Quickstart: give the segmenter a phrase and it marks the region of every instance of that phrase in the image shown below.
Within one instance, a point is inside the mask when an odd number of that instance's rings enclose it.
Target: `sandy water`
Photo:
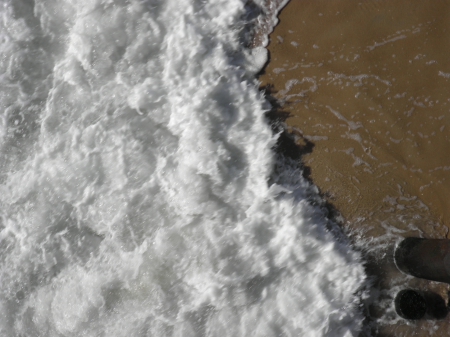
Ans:
[[[317,184],[328,201],[343,215],[345,227],[352,231],[356,242],[368,252],[369,271],[374,277],[375,287],[382,292],[373,296],[374,304],[369,306],[368,311],[380,335],[410,336],[413,332],[419,335],[447,335],[449,330],[448,323],[431,321],[409,323],[398,318],[393,311],[392,298],[398,290],[407,287],[434,290],[447,299],[447,286],[408,278],[398,272],[392,262],[392,249],[402,237],[413,236],[436,238],[447,238],[450,221],[450,159],[448,155],[450,147],[449,131],[450,125],[450,39],[450,3],[446,1],[427,2],[413,1],[368,1],[357,3],[350,1],[308,1],[292,0],[280,14],[280,23],[271,36],[270,46],[271,60],[260,79],[289,115],[286,124],[296,141],[304,150],[303,160],[308,177]]]

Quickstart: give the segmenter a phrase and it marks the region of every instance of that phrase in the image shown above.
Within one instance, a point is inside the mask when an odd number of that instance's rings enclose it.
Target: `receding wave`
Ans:
[[[258,89],[254,76],[268,59],[265,48],[248,49],[244,40],[249,28],[265,13],[262,0],[250,6],[241,0],[202,1],[198,0],[35,0],[2,1],[0,47],[1,118],[0,169],[0,255],[0,332],[4,336],[348,336],[360,330],[362,319],[355,293],[366,279],[359,254],[329,232],[331,226],[321,209],[309,202],[316,192],[293,165],[272,152],[277,139],[264,117],[270,106]]]

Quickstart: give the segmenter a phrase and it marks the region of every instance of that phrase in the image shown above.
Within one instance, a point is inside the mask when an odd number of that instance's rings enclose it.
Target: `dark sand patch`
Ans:
[[[326,199],[342,213],[346,226],[368,252],[369,265],[368,272],[374,276],[376,287],[382,291],[368,311],[380,335],[408,336],[417,331],[422,335],[446,335],[450,330],[447,322],[426,321],[410,324],[398,319],[393,310],[392,300],[396,289],[402,289],[406,286],[436,291],[447,299],[448,286],[406,277],[398,272],[392,260],[392,248],[402,237],[413,236],[448,238],[450,217],[450,1],[371,1],[357,2],[349,0],[293,0],[280,12],[280,23],[272,34],[270,46],[271,60],[260,79],[282,105],[282,110],[290,115],[286,122],[288,129],[301,145],[309,144],[309,154],[303,155],[303,160],[310,172],[310,177],[321,190]]]

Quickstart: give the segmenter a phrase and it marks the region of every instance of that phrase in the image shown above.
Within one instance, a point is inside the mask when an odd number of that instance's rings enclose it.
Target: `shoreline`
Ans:
[[[269,62],[259,77],[261,88],[273,98],[287,131],[298,146],[306,178],[319,188],[323,199],[343,216],[344,229],[350,232],[358,247],[366,252],[368,274],[375,279],[374,288],[381,290],[378,306],[389,305],[395,290],[407,286],[435,291],[447,300],[448,286],[415,279],[409,280],[397,270],[392,260],[392,249],[403,237],[416,236],[435,238],[449,238],[450,204],[446,196],[450,195],[450,161],[446,155],[450,140],[446,133],[450,126],[449,110],[450,104],[450,63],[447,56],[450,51],[450,43],[445,40],[446,31],[450,31],[450,21],[438,13],[450,12],[450,2],[414,3],[406,8],[402,5],[403,1],[388,3],[369,2],[356,6],[348,0],[339,0],[330,5],[324,1],[289,1],[278,15],[279,23],[271,34],[268,48],[270,52]],[[369,308],[368,315],[375,327],[407,335],[410,328],[400,321],[386,328],[397,317],[392,307],[381,309],[374,305]],[[446,331],[447,325],[439,322],[438,331]],[[428,322],[416,325],[423,329]]]

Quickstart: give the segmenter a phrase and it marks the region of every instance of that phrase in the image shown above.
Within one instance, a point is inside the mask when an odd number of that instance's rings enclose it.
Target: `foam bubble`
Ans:
[[[234,0],[209,1],[39,1],[33,6],[26,1],[7,2],[2,11],[2,80],[7,92],[0,97],[4,112],[1,177],[1,276],[0,309],[4,318],[1,328],[7,335],[120,336],[148,335],[169,336],[276,336],[281,334],[308,336],[345,336],[360,330],[362,319],[355,293],[362,286],[365,277],[359,255],[344,240],[340,241],[325,228],[334,228],[320,208],[310,203],[316,192],[289,163],[277,158],[271,150],[277,141],[264,117],[268,106],[253,77],[267,61],[266,49],[246,50],[242,41],[246,12],[245,1]]]

